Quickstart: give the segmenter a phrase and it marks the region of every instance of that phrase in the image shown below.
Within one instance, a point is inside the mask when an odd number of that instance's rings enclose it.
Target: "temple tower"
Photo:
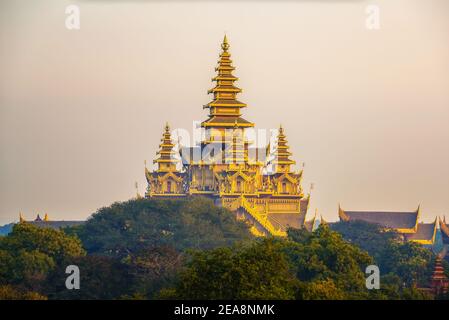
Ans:
[[[176,152],[174,149],[175,146],[172,142],[170,128],[167,122],[164,130],[158,152],[156,154],[159,156],[152,162],[157,165],[157,169],[151,173],[145,166],[145,173],[148,184],[148,189],[146,194],[148,197],[159,196],[184,196],[185,194],[183,186],[183,178],[184,174],[177,169],[177,164],[179,161],[175,156]]]
[[[168,127],[165,131],[159,153],[160,157],[155,160],[159,168],[153,172],[145,171],[149,185],[146,197],[187,196],[205,196],[213,199],[215,203],[236,213],[237,218],[243,219],[251,225],[251,231],[257,235],[265,235],[286,236],[287,227],[298,228],[303,227],[309,203],[310,195],[304,197],[301,187],[302,171],[294,172],[291,167],[296,163],[292,160],[284,129],[280,128],[275,152],[270,163],[274,168],[274,172],[265,173],[268,153],[266,148],[255,146],[248,138],[248,129],[253,128],[255,124],[242,118],[242,110],[247,105],[236,98],[242,90],[234,84],[238,79],[233,73],[235,69],[232,63],[228,40],[225,35],[222,43],[216,70],[217,74],[212,80],[216,85],[207,92],[213,96],[213,100],[203,107],[209,111],[208,118],[200,124],[205,134],[203,140],[196,145],[179,148],[182,161],[182,171],[176,170],[176,164],[173,158],[173,145]],[[176,190],[169,188],[176,184]]]

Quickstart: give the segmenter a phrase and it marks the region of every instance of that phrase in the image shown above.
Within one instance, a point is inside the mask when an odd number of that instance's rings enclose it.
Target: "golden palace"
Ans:
[[[206,134],[201,142],[192,147],[175,147],[168,124],[165,127],[157,157],[154,162],[158,168],[154,171],[145,170],[148,185],[146,198],[167,198],[193,196],[203,196],[212,198],[217,205],[225,207],[236,213],[236,217],[250,223],[253,234],[261,236],[266,235],[285,236],[287,227],[300,228],[313,226],[314,220],[306,223],[305,219],[309,204],[310,194],[304,195],[301,185],[303,171],[296,172],[290,167],[296,163],[291,157],[286,135],[283,128],[279,128],[275,146],[272,152],[270,145],[260,148],[247,138],[246,130],[255,127],[253,123],[242,118],[242,110],[247,105],[237,100],[237,96],[242,90],[233,84],[239,79],[233,75],[234,69],[229,51],[226,35],[221,46],[222,50],[216,69],[217,74],[212,80],[217,84],[208,93],[213,95],[213,100],[203,107],[209,109],[209,118],[200,124]]]

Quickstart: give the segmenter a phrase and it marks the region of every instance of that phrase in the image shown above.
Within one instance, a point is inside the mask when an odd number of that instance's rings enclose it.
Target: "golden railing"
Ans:
[[[268,220],[268,216],[267,215],[263,215],[246,199],[242,196],[241,198],[240,196],[240,203],[242,208],[252,217],[270,234],[274,236],[285,237],[287,236],[287,233],[279,228],[278,229],[274,227],[272,223]]]

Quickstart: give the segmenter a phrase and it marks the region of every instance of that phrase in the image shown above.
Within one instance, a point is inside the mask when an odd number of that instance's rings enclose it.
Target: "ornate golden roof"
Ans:
[[[217,83],[214,88],[208,90],[208,94],[213,94],[213,101],[212,101],[203,107],[209,109],[209,119],[202,123],[202,127],[231,127],[236,122],[239,127],[253,127],[254,124],[241,118],[240,119],[241,113],[240,109],[246,107],[246,104],[237,100],[237,94],[241,92],[242,90],[234,85],[234,82],[238,80],[232,73],[235,69],[232,64],[231,55],[229,52],[229,45],[226,34],[221,45],[222,51],[219,57],[218,65],[215,69],[218,75],[211,80]]]
[[[275,150],[273,154],[274,158],[274,159],[270,161],[271,164],[290,165],[292,165],[296,163],[295,161],[290,159],[290,157],[292,154],[289,150],[288,142],[282,126],[280,126],[279,131],[279,133],[277,139],[277,145]]]
[[[172,142],[170,130],[168,123],[166,123],[164,132],[161,140],[161,144],[159,146],[160,149],[156,154],[160,156],[154,160],[153,163],[171,163],[176,164],[178,161],[174,156],[175,153],[174,148],[175,145]]]

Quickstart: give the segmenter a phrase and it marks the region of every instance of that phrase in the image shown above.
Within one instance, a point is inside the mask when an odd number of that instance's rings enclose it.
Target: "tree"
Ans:
[[[165,246],[163,247],[153,247],[145,248],[124,259],[124,262],[130,267],[130,273],[135,280],[135,283],[132,289],[133,295],[129,298],[138,297],[152,299],[162,288],[172,286],[184,262],[183,255],[172,247]]]
[[[298,283],[290,269],[288,259],[282,251],[282,242],[270,239],[263,239],[246,246],[240,245],[203,251],[196,251],[190,252],[190,258],[184,270],[180,274],[176,288],[162,291],[160,297],[165,298],[188,299],[293,299],[295,295],[295,289]]]
[[[288,237],[292,240],[284,250],[292,262],[297,277],[302,283],[297,294],[298,299],[315,299],[320,296],[327,297],[333,297],[333,299],[348,299],[367,298],[369,293],[365,285],[365,268],[372,263],[373,259],[365,252],[359,248],[345,241],[340,234],[329,229],[328,225],[322,225],[314,232],[308,234],[301,230],[292,229],[288,231]]]
[[[341,234],[344,240],[356,245],[367,252],[377,261],[384,255],[384,249],[389,246],[392,241],[397,241],[399,238],[399,234],[393,230],[386,230],[378,224],[357,220],[353,221],[341,221],[331,225],[331,229]]]
[[[133,292],[131,290],[135,281],[130,272],[129,266],[113,258],[102,256],[91,255],[89,256],[81,256],[68,259],[52,271],[49,275],[46,282],[44,291],[50,299],[81,299],[85,300],[94,299],[118,299]],[[68,290],[65,285],[65,281],[68,276],[65,272],[67,265],[77,265],[80,271],[80,289]]]
[[[0,300],[46,300],[47,298],[39,293],[30,291],[26,292],[22,292],[10,285],[0,285]]]
[[[39,228],[27,223],[21,223],[15,225],[11,233],[5,237],[0,237],[0,284],[7,284],[14,285],[34,291],[39,291],[42,283],[45,279],[48,273],[65,260],[71,257],[83,255],[85,254],[80,242],[76,237],[68,236],[63,232],[47,228]]]
[[[252,238],[247,225],[243,222],[236,220],[234,214],[223,208],[216,207],[212,200],[200,198],[195,199],[173,200],[160,200],[146,199],[132,200],[121,203],[115,203],[111,206],[98,210],[84,225],[69,229],[66,232],[78,235],[89,253],[103,254],[122,258],[147,247],[153,247],[170,246],[178,250],[183,250],[187,248],[208,249],[220,246],[227,246],[237,241]]]
[[[332,229],[340,233],[345,240],[367,251],[374,259],[374,263],[379,266],[382,276],[395,275],[400,278],[400,284],[398,288],[410,287],[414,286],[427,287],[433,270],[435,256],[433,252],[419,244],[411,242],[403,242],[395,231],[386,231],[379,225],[361,221],[338,222],[332,225]],[[391,277],[387,277],[381,282],[386,284],[388,280],[394,279]]]
[[[329,278],[324,280],[316,280],[308,282],[301,282],[298,288],[296,296],[297,300],[341,300],[346,297],[346,293],[342,289],[338,288],[334,281]]]

